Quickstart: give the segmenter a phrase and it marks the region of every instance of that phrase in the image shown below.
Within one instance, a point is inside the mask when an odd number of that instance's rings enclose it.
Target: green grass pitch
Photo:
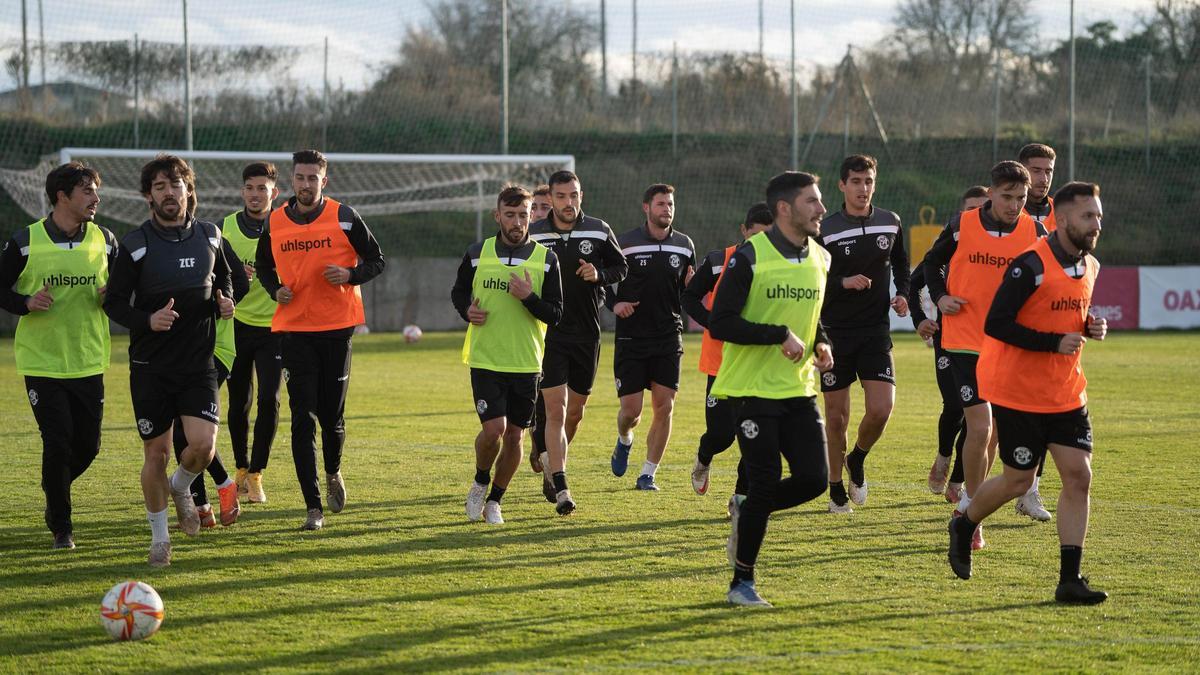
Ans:
[[[871,501],[848,518],[828,515],[824,499],[772,517],[758,568],[758,587],[776,609],[754,612],[727,607],[726,503],[738,450],[717,457],[709,497],[696,497],[687,478],[703,420],[703,378],[695,369],[699,340],[689,335],[672,439],[659,476],[662,493],[634,492],[634,473],[614,479],[607,464],[615,432],[616,399],[611,387],[611,335],[606,335],[598,384],[570,458],[571,480],[580,511],[563,519],[541,498],[539,480],[524,462],[504,501],[505,526],[466,522],[462,504],[473,470],[471,445],[477,430],[466,367],[459,362],[461,334],[430,334],[413,346],[396,334],[356,337],[344,465],[349,505],[318,533],[299,533],[304,513],[290,458],[287,405],[265,482],[270,504],[246,506],[236,526],[205,531],[192,540],[175,533],[173,566],[155,571],[145,565],[149,536],[138,480],[141,452],[130,409],[124,340],[114,343],[101,457],[74,487],[77,551],[51,552],[39,484],[40,440],[12,359],[12,340],[0,342],[0,406],[7,468],[0,506],[0,671],[338,671],[484,671],[660,669],[733,672],[1034,671],[1194,670],[1200,662],[1200,474],[1195,433],[1200,420],[1200,348],[1195,334],[1118,334],[1085,350],[1096,439],[1092,518],[1083,571],[1112,597],[1097,607],[1067,608],[1052,603],[1058,565],[1056,530],[1001,509],[986,525],[988,548],[976,556],[975,579],[955,580],[945,561],[947,504],[923,485],[933,455],[938,402],[930,351],[912,336],[897,336],[898,401],[893,421],[867,464]],[[167,614],[161,632],[142,644],[113,644],[98,624],[98,603],[111,584],[127,579],[146,580],[163,596]],[[1048,468],[1042,491],[1053,512],[1060,481]],[[642,462],[645,419],[630,463]],[[222,429],[218,446],[230,466],[232,458]]]

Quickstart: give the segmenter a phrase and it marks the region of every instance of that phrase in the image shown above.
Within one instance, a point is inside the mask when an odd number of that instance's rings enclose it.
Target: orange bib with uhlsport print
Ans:
[[[338,219],[340,203],[327,198],[321,214],[310,224],[298,224],[289,217],[283,207],[271,211],[269,225],[271,246],[280,283],[292,290],[293,300],[286,304],[278,304],[272,322],[272,332],[312,332],[333,330],[356,326],[366,322],[359,286],[347,284],[332,285],[323,277],[327,265],[354,268],[358,262],[358,256]]]

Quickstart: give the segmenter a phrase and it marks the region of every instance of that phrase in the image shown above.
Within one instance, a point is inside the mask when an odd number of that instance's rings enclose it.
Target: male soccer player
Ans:
[[[556,324],[562,316],[562,289],[556,254],[528,238],[531,194],[521,186],[507,186],[499,194],[493,216],[500,230],[495,236],[470,246],[461,263],[450,295],[455,308],[469,325],[463,352],[464,362],[470,366],[473,397],[482,428],[475,441],[475,476],[465,501],[468,520],[484,519],[489,524],[503,524],[500,502],[521,461],[523,432],[532,423],[544,348],[546,326]],[[560,503],[571,503],[569,492]],[[490,475],[494,465],[496,472],[494,481]]]
[[[229,395],[228,428],[237,467],[238,490],[252,503],[266,503],[262,477],[277,430],[282,377],[281,335],[270,330],[276,304],[254,275],[254,264],[258,240],[264,231],[275,200],[278,196],[276,167],[271,162],[254,162],[244,167],[242,191],[243,209],[226,217],[223,224],[223,233],[251,280],[248,294],[238,302],[231,326],[235,353],[229,376]],[[258,382],[252,450],[249,438],[249,417],[255,377]]]
[[[256,277],[277,305],[272,321],[272,332],[281,333],[282,362],[289,395],[293,460],[307,510],[304,530],[322,529],[324,516],[316,464],[316,426],[320,423],[329,510],[337,514],[345,507],[346,487],[340,470],[345,436],[344,410],[351,369],[352,336],[356,326],[366,322],[359,286],[381,274],[386,262],[375,238],[354,209],[323,195],[328,182],[328,163],[324,155],[315,150],[302,150],[293,154],[293,196],[284,207],[271,211],[266,230],[259,236],[255,261]]]
[[[733,513],[727,551],[734,574],[726,600],[735,605],[770,607],[755,589],[754,570],[770,514],[819,497],[826,489],[828,474],[825,432],[816,401],[818,370],[827,371],[834,366],[832,350],[819,320],[830,262],[829,256],[815,240],[825,211],[815,175],[789,171],[772,178],[765,191],[775,219],[773,229],[754,235],[731,256],[715,294],[709,328],[714,338],[725,341],[723,360],[711,394],[734,401],[739,426],[738,439],[748,479],[748,494],[740,510]],[[789,476],[782,479],[782,459],[787,461]]]
[[[1025,493],[1033,479],[1042,454],[1050,451],[1063,481],[1059,503],[1060,573],[1055,598],[1060,603],[1098,604],[1108,598],[1106,593],[1089,587],[1088,580],[1079,574],[1088,523],[1093,439],[1087,404],[1086,381],[1081,364],[1082,349],[1089,339],[1102,340],[1106,334],[1106,320],[1089,316],[1093,285],[1100,266],[1092,255],[1101,230],[1102,212],[1098,185],[1071,181],[1054,195],[1059,221],[1056,231],[1016,256],[1000,284],[985,323],[986,334],[977,369],[981,394],[992,402],[999,436],[1003,473],[982,483],[965,512],[950,521],[949,563],[956,576],[969,580],[972,571],[970,538],[978,523],[1009,501]]]
[[[719,399],[712,395],[711,389],[721,363],[723,343],[712,338],[708,327],[713,293],[719,285],[721,276],[733,252],[751,236],[767,229],[773,224],[773,216],[767,202],[758,202],[750,207],[743,223],[739,225],[742,243],[709,252],[684,290],[681,301],[688,315],[705,328],[702,338],[699,370],[707,375],[705,416],[706,430],[700,439],[696,457],[691,474],[692,485],[697,494],[704,495],[708,491],[711,461],[715,455],[725,451],[734,441],[736,436],[736,415],[729,399]],[[740,505],[746,493],[744,463],[739,460],[735,488],[728,503],[730,517]]]
[[[1031,143],[1022,147],[1018,155],[1018,160],[1030,173],[1031,183],[1025,211],[1049,232],[1054,231],[1056,227],[1055,202],[1050,196],[1056,158],[1056,153],[1052,147],[1039,143]]]
[[[691,238],[673,228],[675,205],[673,186],[659,183],[649,186],[643,195],[644,224],[620,235],[618,241],[629,266],[628,277],[610,289],[607,302],[616,316],[614,363],[615,384],[620,403],[617,420],[617,439],[611,459],[611,470],[615,476],[623,476],[627,469],[634,429],[640,422],[645,390],[650,390],[653,417],[646,439],[646,459],[635,484],[637,490],[659,490],[655,478],[671,434],[674,401],[679,386],[683,323],[681,293],[694,273],[696,262],[695,248]]]
[[[533,201],[532,201],[530,221],[531,223],[543,220],[549,217],[553,207],[550,194],[550,188],[548,184],[543,184],[536,187],[532,194]]]
[[[928,486],[933,494],[943,494],[948,502],[955,504],[960,500],[963,484],[962,446],[965,441],[965,425],[958,390],[950,370],[950,356],[941,348],[940,329],[940,312],[932,319],[925,314],[920,292],[926,287],[924,262],[919,262],[911,273],[908,303],[913,323],[917,333],[933,348],[935,359],[935,374],[942,400],[942,409],[938,423],[938,449],[928,475]],[[977,208],[987,201],[987,188],[983,186],[973,186],[966,191],[961,199],[959,212]],[[952,452],[954,456],[953,469],[951,465]]]
[[[576,509],[566,482],[566,463],[568,448],[582,419],[595,377],[600,347],[599,309],[604,299],[604,286],[621,281],[627,274],[626,262],[610,226],[600,219],[584,215],[582,209],[583,193],[579,179],[573,172],[564,170],[552,174],[548,180],[553,208],[549,217],[530,226],[530,239],[542,244],[555,253],[562,271],[563,313],[559,323],[548,328],[539,387],[544,411],[536,411],[533,443],[543,469],[543,494],[562,515]]]
[[[113,233],[93,222],[99,202],[100,177],[97,171],[75,161],[55,167],[46,177],[45,192],[52,209],[50,215],[14,233],[0,254],[0,306],[19,317],[13,346],[18,374],[24,376],[29,401],[42,438],[42,487],[46,498],[45,521],[53,536],[53,549],[74,549],[71,484],[85,472],[99,453],[104,394],[103,374],[109,365],[110,347],[109,329],[101,305],[111,267],[119,249]]]
[[[130,389],[138,431],[145,445],[141,481],[152,537],[148,563],[153,566],[169,566],[171,554],[166,507],[168,491],[175,504],[179,524],[185,535],[195,536],[201,526],[189,486],[212,460],[219,419],[217,375],[213,360],[217,317],[232,318],[234,309],[230,272],[222,248],[220,231],[214,224],[193,219],[196,203],[194,172],[179,156],[160,155],[142,167],[139,187],[151,211],[150,219],[124,237],[112,270],[103,306],[110,319],[130,329]],[[188,443],[176,470],[168,479],[166,471],[171,449],[173,421],[179,417]]]
[[[979,486],[986,478],[994,458],[988,450],[992,430],[990,405],[980,396],[976,379],[976,366],[984,335],[984,319],[1010,261],[1046,232],[1023,210],[1030,180],[1028,171],[1016,161],[1002,161],[992,168],[988,201],[981,207],[954,215],[924,259],[926,282],[932,298],[940,311],[942,348],[948,353],[950,368],[957,384],[966,422],[967,434],[963,449],[965,489],[957,508],[958,513],[965,511]],[[972,547],[983,548],[984,542],[981,526],[972,537]]]
[[[829,512],[851,513],[850,501],[862,506],[867,498],[864,464],[868,453],[881,436],[889,420],[895,401],[895,377],[890,334],[889,309],[903,317],[908,313],[909,267],[899,215],[872,205],[877,175],[877,161],[871,156],[853,155],[842,161],[838,186],[844,197],[842,209],[826,216],[816,240],[832,257],[828,290],[821,320],[839,354],[836,366],[822,376],[828,439],[830,492]],[[850,386],[859,379],[864,393],[864,412],[852,452],[846,453],[850,414]],[[844,462],[850,473],[849,496],[842,480]],[[898,290],[894,298],[889,292],[889,274]]]

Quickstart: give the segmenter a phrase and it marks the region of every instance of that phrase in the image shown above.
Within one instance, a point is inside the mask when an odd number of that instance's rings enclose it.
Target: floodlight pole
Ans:
[[[133,74],[134,98],[134,119],[133,124],[134,148],[140,147],[140,43],[138,34],[134,33]]]
[[[606,26],[607,22],[606,9],[606,0],[600,0],[600,36],[601,58],[601,100],[604,101],[608,93],[608,87]]]
[[[1075,32],[1075,0],[1070,0],[1070,28],[1069,32],[1070,40],[1069,97],[1069,135],[1068,166],[1068,181],[1075,181],[1076,156],[1075,152],[1076,132],[1076,55]]]
[[[182,0],[183,20],[184,55],[184,97],[185,131],[184,143],[187,150],[193,150],[193,135],[192,104],[190,94],[190,83],[191,71],[190,48],[188,36],[188,21],[187,0]]]
[[[792,170],[799,170],[799,149],[798,98],[796,74],[795,14],[795,0],[790,0],[790,90],[791,112],[791,144],[790,161]]]
[[[328,150],[328,128],[330,113],[330,92],[328,72],[329,58],[329,40],[327,34],[324,39],[323,72],[323,103],[322,126],[322,135],[321,150]]]
[[[508,6],[507,0],[502,0],[501,6],[501,136],[500,153],[505,155],[509,154],[509,35]]]
[[[672,55],[672,69],[671,73],[672,89],[672,106],[671,110],[672,118],[672,156],[677,158],[678,150],[678,68],[677,43],[673,42]]]

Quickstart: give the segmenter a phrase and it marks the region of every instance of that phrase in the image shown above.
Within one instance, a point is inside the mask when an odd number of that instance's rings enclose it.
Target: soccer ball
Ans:
[[[411,343],[417,342],[422,338],[423,333],[420,327],[411,324],[404,327],[402,332],[406,342]]]
[[[157,592],[146,583],[137,581],[126,581],[117,584],[108,592],[101,603],[100,612],[101,622],[114,640],[124,641],[144,639],[154,634],[161,625],[164,614],[163,602]]]

